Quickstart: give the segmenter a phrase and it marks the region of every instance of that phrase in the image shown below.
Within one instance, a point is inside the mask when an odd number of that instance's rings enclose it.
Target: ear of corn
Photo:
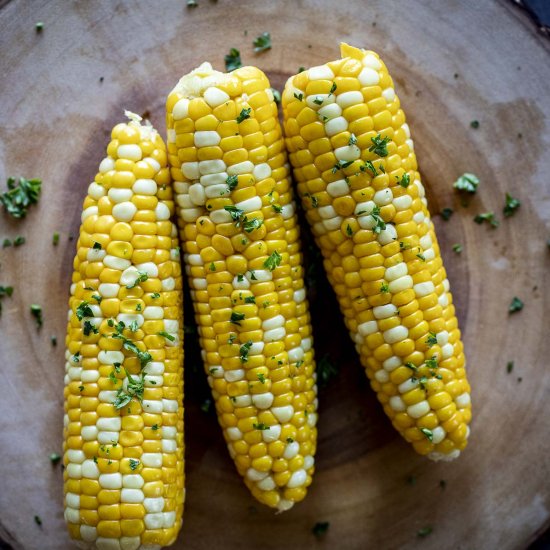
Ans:
[[[436,460],[455,458],[466,445],[471,417],[470,388],[466,378],[464,353],[449,287],[419,174],[409,129],[386,67],[375,53],[354,48],[343,44],[342,59],[309,69],[289,79],[282,97],[286,142],[303,206],[317,242],[322,252],[328,277],[337,295],[345,320],[371,384],[394,426],[418,452]]]
[[[79,541],[81,547],[111,550],[130,550],[166,546],[174,541],[180,528],[184,497],[183,454],[182,285],[176,229],[170,220],[174,207],[164,142],[150,125],[141,125],[139,116],[127,113],[131,121],[114,127],[105,157],[85,199],[72,280],[66,346],[64,441],[64,474],[65,516],[71,537]]]
[[[299,235],[277,110],[267,77],[257,68],[244,67],[227,74],[216,72],[207,63],[182,78],[167,99],[168,148],[177,199],[177,213],[186,266],[199,332],[205,369],[229,452],[252,494],[262,503],[284,511],[304,498],[313,473],[316,436],[317,403],[310,321],[303,280]]]

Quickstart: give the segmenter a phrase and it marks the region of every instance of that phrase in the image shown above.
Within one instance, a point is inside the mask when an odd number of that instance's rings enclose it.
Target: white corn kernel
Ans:
[[[428,401],[424,400],[420,402],[410,406],[407,409],[407,414],[413,418],[417,419],[427,414],[430,410],[430,406]]]
[[[137,211],[137,207],[131,202],[120,202],[122,203],[115,204],[112,209],[112,215],[117,221],[121,221],[126,222],[131,221],[135,215]]]

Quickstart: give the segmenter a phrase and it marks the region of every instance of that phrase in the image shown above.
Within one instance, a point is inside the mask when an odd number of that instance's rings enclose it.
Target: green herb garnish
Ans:
[[[316,522],[312,529],[312,533],[318,538],[326,534],[330,526],[330,522]]]
[[[465,173],[457,179],[453,185],[453,187],[461,191],[464,191],[470,193],[476,193],[477,189],[480,182],[479,178],[475,175],[471,173]]]
[[[517,297],[513,297],[513,298],[509,306],[509,313],[512,313],[517,312],[523,309],[524,305],[524,303]]]
[[[371,142],[374,144],[368,148],[369,152],[373,152],[377,155],[381,157],[385,157],[388,155],[387,144],[392,140],[388,135],[383,138],[378,133],[377,136],[371,138]]]
[[[240,346],[240,359],[241,363],[246,363],[248,360],[248,355],[253,342],[250,340]]]
[[[231,48],[228,54],[224,57],[226,71],[232,71],[241,67],[242,67],[242,64],[239,50],[235,48]]]
[[[137,286],[142,282],[144,282],[148,280],[148,275],[147,273],[138,271],[138,276],[132,284],[126,285],[126,289],[131,289]]]
[[[277,267],[280,265],[282,258],[281,254],[278,253],[280,252],[275,251],[265,260],[263,265],[271,271],[272,271]]]
[[[171,342],[173,342],[176,340],[175,336],[172,335],[165,331],[161,331],[157,332],[157,335],[162,336]]]
[[[268,430],[271,428],[263,423],[261,422],[259,423],[254,423],[253,426],[254,429],[262,431]]]
[[[433,433],[430,429],[422,427],[420,430],[431,443],[433,440]]]
[[[475,216],[474,218],[474,222],[478,224],[481,224],[485,222],[490,223],[491,227],[495,228],[499,226],[499,222],[496,218],[494,213],[492,212],[485,212],[487,213],[482,213]]]
[[[230,322],[235,324],[240,325],[240,321],[244,320],[245,319],[245,315],[244,313],[236,312],[232,312],[230,318]]]
[[[505,198],[505,205],[503,209],[504,217],[508,217],[512,216],[519,207],[520,207],[521,203],[518,199],[513,198],[509,193],[506,193]]]
[[[251,108],[243,108],[238,116],[236,120],[238,124],[239,123],[240,123],[249,118],[250,118]]]
[[[253,43],[254,47],[254,53],[258,53],[269,50],[272,46],[271,41],[271,37],[269,32],[264,32],[254,39]]]
[[[31,304],[30,309],[30,311],[32,315],[35,319],[37,326],[37,328],[41,328],[43,325],[43,320],[42,309],[40,305],[36,304]]]
[[[14,178],[10,176],[7,180],[8,191],[0,195],[0,202],[9,214],[18,219],[26,217],[28,207],[37,203],[40,195],[42,182],[38,179],[32,179],[28,180],[20,176],[18,184]]]
[[[55,246],[57,246],[59,242],[60,238],[60,236],[58,232],[54,232],[52,238],[52,244]]]
[[[449,220],[453,213],[453,209],[448,207],[441,209],[441,215],[443,219],[443,220],[447,221]]]
[[[462,252],[463,248],[461,244],[457,243],[452,246],[452,250],[456,253],[459,254]]]

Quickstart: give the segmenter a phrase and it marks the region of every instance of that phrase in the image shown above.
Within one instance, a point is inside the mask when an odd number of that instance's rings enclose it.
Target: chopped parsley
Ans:
[[[298,93],[294,92],[294,97],[300,101],[304,100],[303,99],[303,93]]]
[[[401,187],[406,188],[409,186],[410,182],[410,178],[409,174],[405,173],[404,173],[400,181],[398,182]]]
[[[138,271],[138,276],[132,284],[126,285],[126,289],[131,289],[137,286],[142,282],[144,282],[148,280],[148,275],[147,273]]]
[[[338,170],[346,168],[353,164],[354,161],[348,161],[338,160],[338,162],[334,165],[332,169],[332,173],[336,173]]]
[[[416,258],[417,256],[421,261],[425,262],[426,260],[425,256],[421,253],[417,253],[419,254],[416,254]]]
[[[215,262],[211,262],[211,264],[209,266],[209,270],[212,271],[216,271],[216,267],[214,263]]]
[[[427,526],[422,528],[417,531],[417,536],[422,538],[427,536],[431,534],[433,532],[433,528],[431,526]]]
[[[509,313],[512,313],[517,312],[523,309],[524,305],[524,304],[519,298],[514,296],[509,306]]]
[[[269,202],[273,209],[276,213],[281,213],[282,211],[282,206],[279,204],[275,202],[275,198],[273,197],[273,193],[274,189],[268,194],[269,200]]]
[[[250,118],[251,108],[243,108],[238,116],[236,120],[238,124],[239,123],[240,123],[249,118]]]
[[[459,254],[462,252],[463,248],[461,244],[457,243],[452,246],[452,250],[456,253]]]
[[[365,170],[369,170],[371,172],[374,177],[378,175],[378,172],[372,161],[368,160],[360,167],[360,169],[363,173]]]
[[[256,299],[255,296],[246,296],[244,300],[244,303],[249,304],[254,304],[256,303]]]
[[[3,241],[3,243],[2,247],[5,248],[12,246],[12,242],[9,238],[5,238]]]
[[[83,333],[86,337],[93,333],[94,334],[98,334],[99,332],[98,328],[88,320],[85,320],[83,326]]]
[[[141,351],[135,343],[124,335],[123,332],[126,325],[121,321],[115,325],[114,321],[111,319],[107,322],[110,327],[115,327],[115,333],[110,336],[113,338],[122,340],[123,344],[123,348],[135,354],[140,362],[142,371],[146,364],[152,360],[152,356],[146,351]]]
[[[237,281],[239,282],[243,282],[244,280],[244,275],[242,274],[237,274]]]
[[[92,310],[89,305],[89,301],[84,301],[77,307],[76,311],[76,315],[78,319],[79,320],[83,320],[84,317],[93,317],[94,315]]]
[[[224,57],[226,71],[232,71],[241,67],[242,67],[242,64],[239,50],[235,48],[231,48],[228,54]]]
[[[0,286],[0,316],[2,312],[2,304],[1,299],[6,296],[11,297],[13,293],[13,287],[11,286]]]
[[[37,326],[37,328],[41,328],[43,325],[43,318],[42,309],[40,305],[36,304],[31,304],[30,309],[30,311],[32,315],[35,319]]]
[[[240,359],[241,363],[245,363],[248,362],[248,356],[250,349],[253,344],[254,343],[250,340],[240,346]]]
[[[249,219],[245,216],[243,223],[243,229],[248,233],[250,233],[259,228],[263,224],[263,220],[255,217],[251,219]]]
[[[479,121],[477,120],[472,120],[470,123],[471,128],[476,129],[478,129],[480,125]]]
[[[59,242],[60,238],[60,236],[58,232],[54,232],[52,238],[52,244],[55,246],[57,246]]]
[[[472,193],[476,193],[477,189],[480,182],[479,178],[475,175],[471,173],[464,173],[454,182],[453,187],[461,191]]]
[[[153,431],[157,431],[159,428],[158,424],[154,424],[153,426],[152,424],[152,429]]]
[[[233,344],[235,340],[237,335],[235,334],[231,334],[228,339],[228,344],[231,345]]]
[[[514,368],[514,361],[510,361],[507,363],[506,370],[509,375],[513,370]]]
[[[263,384],[265,384],[266,378],[265,380],[265,375],[261,373],[258,373],[257,376],[258,380]]]
[[[505,200],[505,205],[503,211],[505,217],[511,217],[520,206],[521,202],[517,199],[513,198],[509,193],[506,193]]]
[[[54,452],[49,455],[49,458],[52,464],[55,465],[59,463],[61,459],[61,455],[58,453]]]
[[[245,315],[244,313],[236,312],[232,312],[230,318],[230,322],[237,325],[240,325],[240,322],[245,319]]]
[[[198,7],[198,3],[197,0],[187,0],[187,7],[189,8]]]
[[[44,28],[44,23],[41,21],[40,21],[35,24],[35,29],[37,33],[41,33]]]
[[[281,103],[281,96],[280,92],[276,89],[275,88],[271,88],[272,93],[273,95],[274,101],[277,105]]]
[[[433,433],[430,429],[422,427],[420,430],[431,443],[433,440]]]
[[[50,338],[51,344],[54,347],[58,346],[57,345],[57,337],[54,335],[53,334]]]
[[[328,530],[330,526],[330,522],[316,522],[312,529],[312,532],[316,537],[320,537],[327,533]]]
[[[448,207],[441,209],[441,215],[443,219],[443,220],[447,221],[449,220],[453,213],[453,209]]]
[[[26,238],[22,236],[18,236],[14,239],[13,244],[15,247],[20,246],[26,242]]]
[[[315,103],[317,105],[322,105],[323,101],[324,101],[322,97],[317,96],[313,99],[313,103]]]
[[[131,470],[134,471],[138,468],[140,461],[136,459],[130,458],[129,461],[129,465]]]
[[[385,282],[381,284],[380,291],[381,293],[385,293],[389,292],[389,285]]]
[[[228,206],[224,206],[224,210],[228,212],[235,223],[236,228],[240,227],[242,220],[243,222],[244,215],[244,211],[240,209],[233,205],[226,205]]]
[[[478,224],[481,224],[485,222],[490,223],[491,227],[495,228],[499,226],[499,222],[496,218],[494,213],[492,212],[487,212],[476,215],[474,218],[474,222]]]
[[[391,140],[390,136],[381,137],[381,134],[377,134],[377,136],[371,138],[371,142],[374,144],[368,149],[370,153],[372,152],[381,157],[386,157],[388,154],[387,145]]]
[[[269,50],[272,46],[271,41],[271,37],[269,32],[263,32],[262,34],[255,38],[253,42],[254,48],[254,53],[260,53]]]
[[[435,332],[430,332],[428,337],[426,341],[426,344],[430,347],[437,344],[437,340]]]
[[[353,231],[350,225],[348,224],[347,223],[346,230],[346,234],[351,237],[353,235]]]
[[[271,428],[263,423],[261,422],[259,423],[254,423],[253,426],[254,429],[262,431],[268,430]]]
[[[407,368],[408,368],[414,372],[418,371],[417,370],[417,366],[410,362],[408,362],[403,365]]]
[[[271,271],[272,271],[281,264],[282,256],[276,250],[265,260],[263,265]]]
[[[156,335],[162,336],[171,342],[173,342],[177,339],[173,335],[165,331],[160,331],[156,333],[158,334]]]
[[[317,208],[318,206],[318,199],[316,196],[312,195],[308,192],[307,192],[302,196],[309,198],[311,202],[311,206],[314,208]]]
[[[338,375],[338,368],[332,361],[329,355],[326,354],[318,361],[316,370],[317,376],[317,382],[319,387],[323,387],[327,386],[331,379]]]
[[[227,182],[229,192],[230,192],[236,188],[238,184],[238,175],[230,175],[226,180],[226,184]]]
[[[149,296],[153,299],[156,299],[160,297],[160,293],[156,292],[154,293],[153,293]]]
[[[202,412],[206,413],[207,415],[210,411],[212,406],[212,400],[208,398],[206,398],[203,402],[200,407]]]
[[[348,144],[349,146],[356,145],[357,141],[357,138],[354,133],[351,133],[350,137],[348,141]]]
[[[26,216],[28,207],[37,203],[40,195],[42,182],[38,179],[28,179],[21,177],[16,185],[16,178],[10,177],[7,180],[8,191],[0,195],[0,202],[9,214],[15,218],[20,219]]]
[[[95,250],[101,250],[102,248],[102,246],[100,242],[94,241],[92,248]]]
[[[370,216],[374,219],[375,223],[375,225],[373,228],[373,232],[376,234],[380,234],[382,230],[386,230],[386,225],[384,221],[380,215],[380,207],[378,206],[374,206],[370,214]]]
[[[42,519],[37,515],[35,515],[34,518],[35,523],[39,526],[42,526]]]
[[[115,400],[113,404],[117,410],[118,410],[129,404],[132,399],[136,398],[139,402],[143,402],[143,397],[145,376],[145,372],[142,371],[139,376],[134,377],[125,370],[128,381],[126,390],[122,389],[122,388],[118,390]]]

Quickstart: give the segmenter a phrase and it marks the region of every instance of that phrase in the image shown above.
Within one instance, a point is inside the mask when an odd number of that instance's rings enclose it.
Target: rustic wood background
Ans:
[[[75,244],[68,236],[77,235],[82,198],[103,154],[111,127],[122,118],[124,108],[149,113],[155,125],[164,130],[164,98],[180,75],[208,59],[219,69],[230,46],[240,48],[244,64],[259,64],[278,89],[299,66],[312,66],[337,57],[339,40],[377,50],[386,61],[411,124],[421,169],[430,195],[432,213],[451,205],[456,211],[450,221],[435,220],[464,335],[475,414],[469,448],[455,464],[435,464],[416,455],[393,430],[367,384],[329,288],[311,253],[307,258],[315,285],[310,291],[318,359],[328,354],[340,372],[320,393],[321,411],[316,475],[306,502],[279,516],[253,501],[235,471],[213,414],[201,411],[208,393],[198,361],[196,335],[186,335],[186,390],[187,498],[184,524],[176,549],[389,548],[522,549],[535,539],[550,522],[550,377],[547,364],[550,356],[550,254],[546,242],[550,235],[550,69],[549,44],[510,2],[384,0],[336,2],[317,0],[252,1],[200,0],[197,8],[186,8],[186,0],[124,1],[0,0],[0,190],[9,175],[43,178],[41,203],[21,222],[0,214],[0,239],[25,235],[26,245],[0,250],[0,284],[15,286],[14,297],[4,299],[0,328],[1,393],[0,409],[0,548],[51,550],[71,548],[62,519],[62,470],[50,464],[48,453],[61,449],[63,349],[68,289]],[[466,170],[478,174],[482,181],[478,194],[463,208],[451,183]],[[503,221],[501,212],[506,190],[522,200],[518,215]],[[476,212],[496,211],[502,224],[495,230],[472,223]],[[254,55],[251,40],[265,30],[272,34],[273,50]],[[39,332],[29,312],[31,302],[43,305],[45,324]],[[522,312],[509,316],[507,306],[515,294],[526,303]],[[319,521],[331,522],[328,532],[318,539],[311,529]],[[426,538],[417,537],[418,530],[430,526],[434,529]],[[61,233],[60,246],[52,247],[53,231]],[[453,243],[463,244],[463,254],[452,253]],[[50,346],[50,335],[58,336],[58,348]],[[514,372],[507,374],[506,363],[515,360]],[[44,21],[43,32],[35,32],[35,22]],[[481,121],[478,130],[469,127],[472,119]],[[32,519],[36,514],[43,519],[41,528]]]

